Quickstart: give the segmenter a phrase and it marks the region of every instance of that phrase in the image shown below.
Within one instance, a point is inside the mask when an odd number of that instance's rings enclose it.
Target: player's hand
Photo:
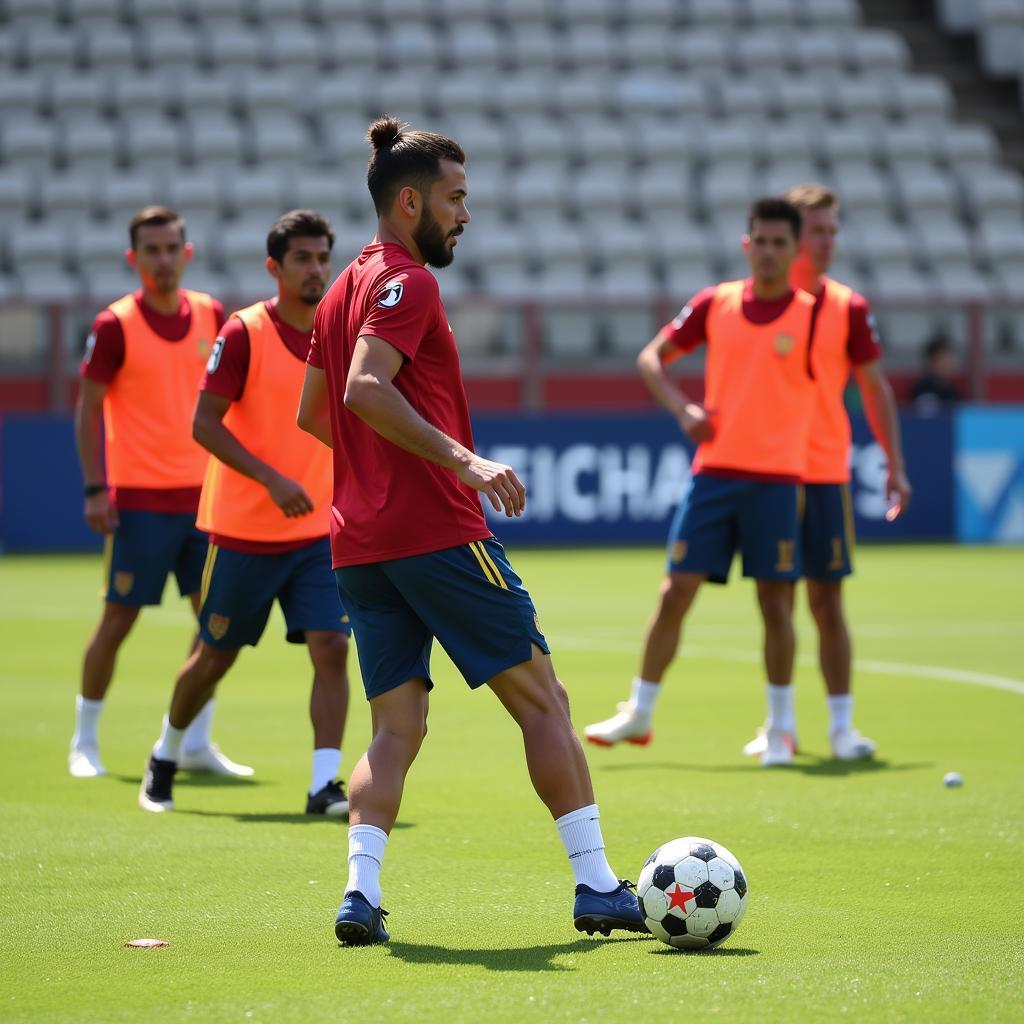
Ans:
[[[301,484],[280,474],[275,474],[267,485],[268,492],[275,503],[287,517],[299,517],[311,513],[314,508],[313,502]]]
[[[711,440],[714,435],[714,428],[706,410],[701,406],[695,403],[688,403],[678,417],[678,421],[683,432],[695,442],[700,443]]]
[[[890,469],[887,479],[886,492],[890,505],[885,518],[891,522],[898,518],[906,510],[909,505],[912,493],[912,488],[905,472],[901,469]]]
[[[87,524],[92,531],[105,535],[112,533],[118,528],[119,522],[116,507],[110,502],[109,491],[105,490],[85,498],[84,515]]]
[[[462,466],[456,473],[459,480],[476,490],[486,495],[495,511],[503,511],[507,517],[519,517],[525,508],[526,496],[525,489],[511,467],[475,456],[472,461]]]

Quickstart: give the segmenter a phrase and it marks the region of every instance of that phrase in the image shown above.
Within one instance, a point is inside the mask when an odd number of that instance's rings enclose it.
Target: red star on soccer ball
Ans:
[[[694,893],[684,888],[677,882],[674,889],[665,890],[670,900],[669,909],[678,908],[686,912],[686,903],[694,899]]]

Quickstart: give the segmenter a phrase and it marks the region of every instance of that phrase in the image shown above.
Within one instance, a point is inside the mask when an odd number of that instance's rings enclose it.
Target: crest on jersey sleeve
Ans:
[[[677,330],[681,329],[683,325],[692,313],[692,305],[686,304],[671,322],[673,329]]]
[[[206,365],[206,371],[211,374],[215,372],[219,367],[226,340],[222,337],[218,337],[214,343]]]
[[[403,282],[398,281],[392,281],[385,285],[377,301],[378,306],[384,308],[392,308],[398,305],[402,298],[404,290]]]
[[[94,353],[97,339],[96,332],[92,330],[89,334],[86,340],[84,358],[86,363],[90,363]]]

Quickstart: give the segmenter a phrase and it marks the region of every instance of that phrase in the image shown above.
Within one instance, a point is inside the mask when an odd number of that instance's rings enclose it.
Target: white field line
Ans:
[[[1024,681],[999,675],[946,667],[867,659],[854,659],[854,670],[865,673],[945,681],[1000,690],[1024,696]],[[747,663],[759,663],[762,659],[762,652],[756,651],[709,647],[684,643],[681,650],[683,656]],[[553,647],[556,653],[558,646],[580,649],[600,650],[610,653],[637,653],[638,646],[628,647],[589,641],[582,637],[565,636],[553,639]],[[797,659],[800,665],[814,666],[818,663],[813,656],[802,656]]]

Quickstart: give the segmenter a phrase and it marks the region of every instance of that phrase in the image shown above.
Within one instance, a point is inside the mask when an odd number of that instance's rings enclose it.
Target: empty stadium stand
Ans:
[[[364,181],[366,123],[385,110],[458,136],[468,151],[473,223],[454,266],[439,276],[447,298],[562,301],[540,315],[544,350],[550,358],[624,357],[650,336],[656,315],[706,283],[743,271],[737,242],[750,199],[808,178],[832,183],[840,191],[846,222],[841,276],[879,301],[911,303],[904,311],[879,314],[891,348],[911,354],[933,330],[962,331],[964,315],[929,300],[1009,300],[1024,290],[1024,180],[1002,160],[999,139],[985,124],[957,122],[957,98],[944,77],[916,72],[903,35],[865,24],[855,0],[0,0],[0,298],[103,303],[133,283],[119,263],[129,213],[146,202],[167,201],[185,213],[197,254],[187,282],[242,301],[269,290],[260,260],[266,227],[275,214],[298,205],[312,205],[333,218],[339,266],[355,253],[373,228]],[[1024,6],[1017,0],[938,0],[942,22],[959,30],[978,29],[984,65],[998,75],[1018,73],[1024,65]],[[469,350],[500,355],[516,344],[507,317],[471,302],[460,335]],[[1005,313],[989,329],[996,352],[1024,351],[1019,314]]]

